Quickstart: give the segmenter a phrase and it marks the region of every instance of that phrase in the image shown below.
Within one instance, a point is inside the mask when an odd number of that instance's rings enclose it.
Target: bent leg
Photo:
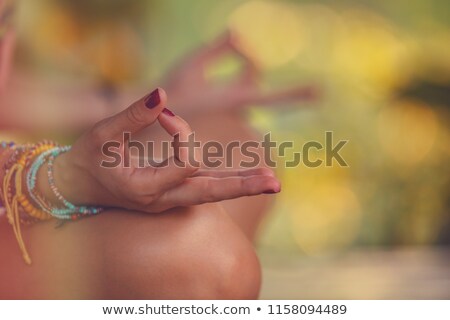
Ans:
[[[33,263],[31,267],[24,265],[10,228],[4,220],[0,223],[2,261],[0,265],[0,298],[58,299],[236,299],[257,298],[260,285],[260,266],[251,244],[230,219],[219,204],[209,204],[188,208],[180,208],[159,214],[145,214],[114,210],[74,223],[69,223],[58,229],[54,229],[55,223],[46,223],[24,228],[25,240],[29,247]]]

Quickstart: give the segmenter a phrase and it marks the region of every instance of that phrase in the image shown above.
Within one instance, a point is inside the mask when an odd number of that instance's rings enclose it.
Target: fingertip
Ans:
[[[264,185],[262,193],[267,194],[275,194],[281,192],[281,184],[276,178],[272,177],[269,179],[267,179],[267,181]]]
[[[165,106],[167,102],[168,99],[166,91],[162,88],[161,87],[157,87],[156,89],[159,93],[160,99],[160,104]]]
[[[257,195],[266,193],[268,194],[275,193],[279,193],[281,190],[281,186],[279,181],[275,177],[265,176],[252,176],[250,177],[244,178],[245,183],[247,191],[252,195]]]
[[[162,108],[166,105],[167,100],[167,96],[165,92],[162,88],[157,87],[156,89],[155,89],[149,94],[143,98],[143,102],[146,108],[151,110],[155,109]],[[162,111],[162,109],[159,110]]]
[[[170,117],[174,117],[175,115],[170,109],[166,108],[165,107],[162,111],[162,113]]]
[[[163,128],[172,136],[174,136],[179,133],[183,139],[192,132],[192,130],[188,122],[179,116],[175,115],[169,108],[164,108],[158,116],[158,120]]]

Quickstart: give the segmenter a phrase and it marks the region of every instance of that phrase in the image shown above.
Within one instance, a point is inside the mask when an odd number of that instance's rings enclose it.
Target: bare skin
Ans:
[[[219,204],[209,204],[184,208],[176,208],[159,214],[135,213],[119,209],[106,212],[96,217],[67,224],[56,230],[56,222],[47,222],[23,229],[34,264],[30,267],[24,264],[12,232],[5,218],[0,219],[0,251],[10,258],[0,265],[0,298],[55,299],[73,298],[80,299],[221,299],[254,299],[258,297],[260,285],[260,266],[252,244],[260,223],[267,213],[273,198],[270,194],[224,201]],[[201,141],[214,140],[224,143],[237,139],[244,141],[254,139],[255,135],[236,113],[204,117],[197,116],[193,121],[197,136]],[[171,139],[168,135],[156,129],[151,133],[155,141]],[[211,130],[211,126],[221,124],[231,129],[226,131]],[[235,165],[243,158],[236,152]]]
[[[55,223],[43,223],[27,229],[25,241],[30,244],[30,252],[34,259],[33,266],[26,266],[23,262],[11,231],[4,218],[0,223],[1,242],[0,251],[9,258],[0,264],[0,296],[4,299],[175,299],[257,299],[260,285],[260,270],[258,261],[251,244],[218,204],[208,204],[189,208],[175,209],[165,213],[148,215],[117,210],[112,210],[101,215],[55,229]]]
[[[122,209],[109,210],[98,216],[65,225],[56,229],[55,222],[47,222],[24,228],[23,232],[33,260],[32,266],[26,266],[23,262],[11,229],[4,217],[0,217],[0,251],[5,258],[0,265],[0,298],[53,299],[73,298],[78,299],[252,299],[258,298],[261,271],[252,243],[273,199],[272,195],[260,195],[193,206],[177,207],[158,213],[133,212]],[[177,83],[168,78],[168,92],[174,96],[173,102],[175,112],[183,115],[195,131],[197,139],[204,141],[217,141],[224,145],[231,141],[248,141],[257,138],[238,109],[251,102],[270,103],[275,101],[304,98],[305,90],[292,90],[263,97],[256,89],[254,80],[255,70],[249,61],[240,80],[234,85],[217,89],[207,87],[203,79],[194,75],[196,88],[189,87],[190,96],[182,90],[191,82],[186,76],[201,72],[198,68],[230,48],[230,42],[226,39],[194,54],[172,79],[180,79]],[[153,141],[170,140],[170,136],[155,127],[135,135],[137,139],[146,140],[150,137]],[[236,151],[232,167],[238,169],[242,156]],[[203,97],[200,101],[192,92],[197,92]],[[214,101],[222,103],[215,108],[205,109],[214,106]],[[238,98],[231,101],[225,101],[225,97]]]
[[[0,250],[8,257],[0,266],[0,298],[53,299],[73,298],[79,299],[254,299],[258,297],[260,285],[260,266],[251,242],[262,219],[266,213],[271,200],[270,194],[256,197],[246,197],[219,203],[172,209],[161,213],[141,213],[118,209],[105,212],[98,216],[55,228],[55,222],[47,222],[24,228],[25,239],[33,260],[32,267],[24,264],[11,229],[4,217],[0,219]],[[234,112],[206,119],[198,115],[192,119],[199,139],[218,141],[225,144],[232,139],[247,140],[255,137],[243,122]],[[151,134],[154,141],[171,139],[170,135],[156,128]],[[228,133],[210,129],[214,123],[230,126]],[[236,153],[235,164],[242,157]]]

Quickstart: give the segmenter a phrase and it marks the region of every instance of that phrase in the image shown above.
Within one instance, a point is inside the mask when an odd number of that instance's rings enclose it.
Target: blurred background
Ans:
[[[263,132],[271,131],[274,139],[293,141],[299,149],[308,140],[324,141],[324,131],[333,131],[335,139],[350,140],[341,153],[350,167],[332,167],[279,169],[283,190],[264,226],[258,244],[264,270],[263,299],[424,298],[450,298],[450,161],[450,2],[442,0],[415,0],[311,1],[265,0],[193,1],[173,0],[155,1],[107,0],[21,0],[17,12],[19,38],[16,67],[22,74],[38,75],[60,83],[92,83],[104,97],[113,97],[121,87],[157,83],[177,60],[191,50],[210,41],[228,28],[237,33],[264,73],[263,87],[272,88],[300,84],[312,84],[320,88],[323,97],[313,103],[283,106],[269,109],[253,106],[247,114],[253,126]],[[236,69],[236,61],[225,59],[211,71],[213,76],[232,74]]]

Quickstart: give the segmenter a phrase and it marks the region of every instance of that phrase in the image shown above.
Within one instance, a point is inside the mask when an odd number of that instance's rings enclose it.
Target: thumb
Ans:
[[[125,131],[126,132],[135,133],[154,123],[166,104],[167,96],[164,90],[160,88],[157,88],[148,95],[141,99],[135,102],[128,108],[109,119],[106,125],[110,135],[114,137],[121,137]]]

